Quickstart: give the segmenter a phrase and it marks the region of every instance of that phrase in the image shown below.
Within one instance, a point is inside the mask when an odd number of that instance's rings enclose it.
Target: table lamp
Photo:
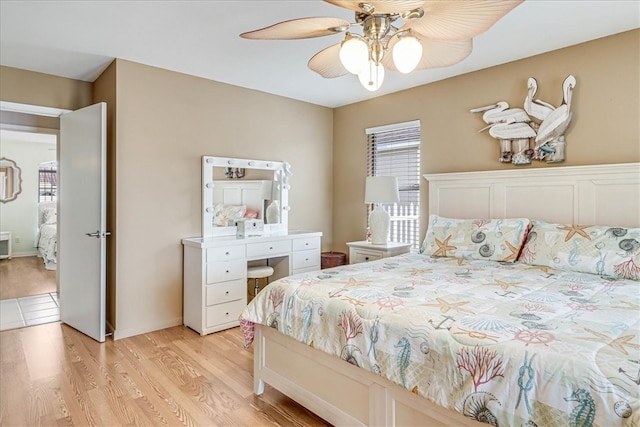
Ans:
[[[369,219],[369,223],[371,235],[371,244],[378,245],[386,244],[389,236],[390,216],[381,205],[381,203],[395,203],[399,202],[399,197],[397,177],[391,176],[370,176],[366,178],[365,197],[365,203],[374,203],[375,207],[370,214]]]

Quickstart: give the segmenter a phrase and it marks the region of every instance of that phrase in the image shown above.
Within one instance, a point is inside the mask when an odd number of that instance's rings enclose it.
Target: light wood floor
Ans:
[[[252,389],[253,350],[244,350],[240,329],[236,328],[202,337],[186,327],[176,327],[124,339],[98,343],[60,322],[0,332],[0,426],[58,426],[67,425],[128,426],[132,425],[153,426],[310,426],[328,424],[269,386],[262,396],[254,396]]]
[[[0,260],[0,299],[8,299],[56,292],[56,271],[45,270],[43,260],[35,256],[27,257],[14,257],[11,259],[4,259]]]

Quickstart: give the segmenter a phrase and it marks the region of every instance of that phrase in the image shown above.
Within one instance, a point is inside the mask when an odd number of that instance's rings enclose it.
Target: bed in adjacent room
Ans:
[[[38,205],[38,230],[34,245],[38,251],[38,256],[43,259],[44,265],[47,270],[56,270],[57,266],[57,207],[56,202],[43,202]]]
[[[429,192],[431,216],[421,252],[293,276],[270,283],[244,311],[242,321],[246,342],[254,344],[254,380],[256,394],[268,383],[336,425],[475,425],[481,423],[518,426],[634,426],[640,424],[640,191],[639,164],[622,165],[431,175]]]

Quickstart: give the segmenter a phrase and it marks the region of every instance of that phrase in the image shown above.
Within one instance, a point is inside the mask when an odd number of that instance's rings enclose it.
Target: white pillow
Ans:
[[[42,224],[57,224],[57,212],[55,208],[47,208],[43,210],[42,220]]]

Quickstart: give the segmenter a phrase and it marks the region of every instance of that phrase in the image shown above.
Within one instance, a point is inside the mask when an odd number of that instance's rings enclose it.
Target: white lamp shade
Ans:
[[[368,44],[360,38],[352,37],[345,40],[342,44],[339,53],[340,60],[344,67],[352,74],[360,74],[367,66],[369,58]]]
[[[361,83],[367,90],[371,91],[375,91],[380,88],[383,82],[385,73],[383,65],[380,63],[377,64],[369,59],[368,64],[362,72],[358,74],[359,79]]]
[[[409,73],[414,70],[420,61],[422,56],[422,46],[419,40],[412,36],[407,36],[400,38],[393,48],[392,54],[394,63],[397,69],[402,73]]]
[[[399,202],[399,195],[397,177],[391,176],[371,176],[366,177],[365,198],[365,203],[395,203]]]

